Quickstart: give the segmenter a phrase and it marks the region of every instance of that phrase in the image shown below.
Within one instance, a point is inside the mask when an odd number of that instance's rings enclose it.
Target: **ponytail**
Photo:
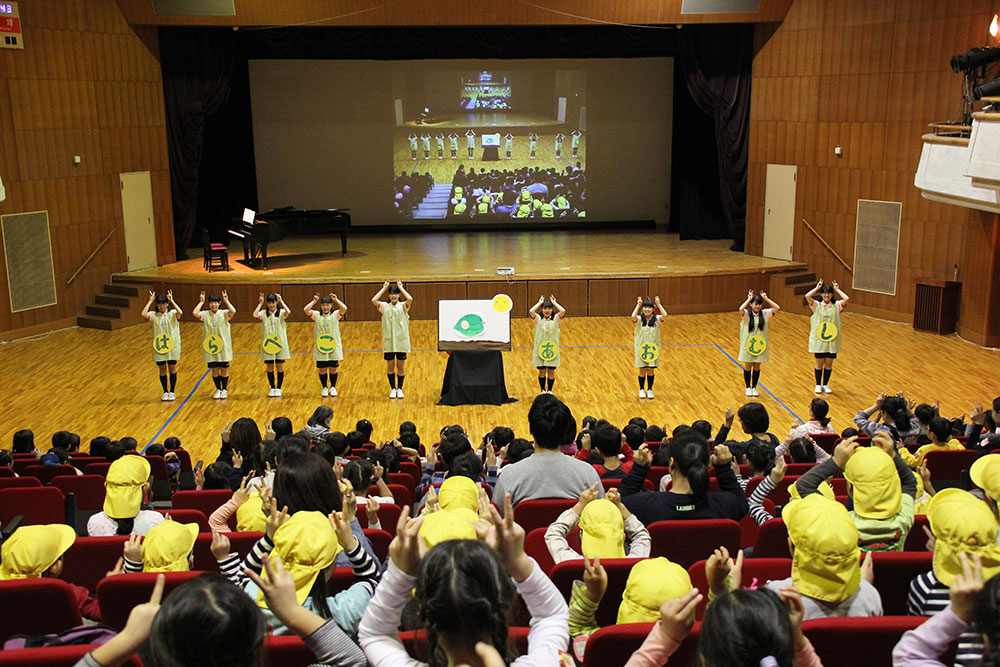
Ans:
[[[688,430],[673,439],[670,446],[671,456],[677,467],[678,473],[687,479],[691,489],[691,494],[697,497],[707,496],[709,487],[709,473],[708,469],[709,457],[708,444],[702,435],[692,430]]]
[[[117,523],[116,536],[130,536],[134,528],[134,517],[126,518],[112,519]]]
[[[829,409],[829,405],[823,398],[814,398],[810,404],[810,410],[815,421],[817,421],[821,426],[826,427],[830,422],[828,415]]]
[[[898,432],[908,432],[910,429],[910,421],[907,415],[906,405],[905,400],[896,396],[892,396],[886,398],[883,402],[882,409],[890,418]]]

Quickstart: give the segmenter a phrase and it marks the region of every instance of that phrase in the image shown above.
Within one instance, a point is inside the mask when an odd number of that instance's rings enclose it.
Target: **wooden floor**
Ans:
[[[122,274],[127,278],[147,281],[249,283],[273,281],[286,284],[307,283],[373,283],[398,276],[407,281],[497,280],[497,266],[515,266],[515,280],[534,280],[607,277],[699,276],[787,270],[805,265],[729,251],[731,240],[680,240],[676,234],[634,229],[620,232],[551,232],[547,231],[416,233],[402,235],[351,233],[346,257],[341,255],[339,238],[295,237],[269,246],[268,271],[253,270],[234,260],[242,256],[242,247],[234,241],[230,246],[231,272],[205,273],[200,248],[194,257],[171,264]]]
[[[406,399],[390,401],[376,322],[346,322],[342,333],[347,357],[342,366],[339,398],[323,400],[309,353],[311,325],[300,321],[288,324],[293,358],[287,363],[284,397],[268,398],[263,366],[255,353],[260,331],[255,324],[234,324],[234,346],[240,353],[233,361],[228,401],[215,401],[197,346],[198,324],[182,323],[183,354],[176,403],[162,403],[155,367],[150,360],[148,326],[135,326],[113,331],[71,329],[5,345],[0,358],[0,376],[7,381],[0,413],[0,442],[7,448],[16,429],[31,428],[44,452],[51,433],[62,428],[79,433],[85,442],[98,435],[135,437],[143,445],[172,435],[180,438],[193,457],[214,460],[219,430],[230,420],[246,416],[263,425],[269,417],[288,416],[299,429],[318,404],[327,403],[335,409],[333,428],[347,432],[360,417],[373,421],[375,438],[389,438],[404,419],[415,421],[423,438],[433,442],[441,425],[460,423],[476,437],[497,425],[510,425],[519,436],[528,436],[526,414],[537,389],[536,373],[530,366],[531,324],[525,319],[512,320],[514,351],[505,354],[507,391],[520,401],[503,406],[438,407],[436,403],[447,356],[436,351],[436,324],[432,321],[411,322],[413,351],[407,364]],[[628,318],[567,318],[562,329],[562,360],[554,392],[569,405],[578,420],[587,414],[607,418],[621,427],[634,415],[669,427],[703,417],[718,425],[727,406],[736,409],[746,401],[741,372],[736,364],[738,315],[728,313],[670,316],[664,327],[662,359],[655,386],[656,400],[638,400],[632,348],[632,326]],[[844,313],[844,351],[836,363],[830,400],[834,426],[839,430],[849,425],[856,410],[869,406],[879,392],[906,389],[920,402],[939,398],[946,417],[968,412],[974,400],[990,401],[998,392],[992,374],[1000,355],[951,337],[915,333],[911,327],[849,314]],[[808,318],[784,313],[771,320],[771,362],[764,364],[760,399],[772,417],[772,431],[783,437],[795,415],[806,418],[813,388],[812,361],[806,350]]]

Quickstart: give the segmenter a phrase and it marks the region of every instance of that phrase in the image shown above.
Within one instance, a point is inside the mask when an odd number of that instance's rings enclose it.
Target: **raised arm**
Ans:
[[[843,309],[850,297],[839,288],[837,281],[833,281],[832,285],[837,296],[841,304],[840,308]]]
[[[556,299],[554,295],[550,295],[550,299],[556,311],[554,315],[554,319],[563,319],[566,315],[566,309],[559,304]]]
[[[823,281],[819,280],[814,288],[808,292],[804,295],[804,299],[806,303],[811,309],[815,310],[815,296],[823,286]]]
[[[661,318],[669,315],[665,308],[662,304],[659,296],[654,296],[654,303],[659,311]]]
[[[371,301],[374,307],[381,313],[383,308],[383,304],[382,299],[387,291],[389,286],[389,282],[387,281],[383,283],[382,288],[372,297]]]
[[[155,297],[155,291],[149,291],[149,298],[144,307],[141,313],[142,317],[148,320],[152,319],[152,313],[150,312],[150,308],[154,301]]]
[[[762,291],[760,294],[766,305],[771,308],[775,312],[780,311],[780,306],[774,302],[767,296],[766,292]]]
[[[339,313],[339,317],[342,318],[346,313],[348,309],[347,305],[342,301],[335,294],[331,294],[334,304],[337,308]]]
[[[257,305],[252,314],[252,317],[259,320],[261,312],[264,307],[264,294],[261,292],[259,295],[259,300]]]
[[[229,301],[227,291],[222,289],[221,296],[223,305],[227,308],[226,319],[227,321],[231,321],[235,315],[236,311],[235,306]]]
[[[205,301],[205,292],[201,291],[199,295],[199,301],[193,309],[192,314],[197,320],[202,320],[201,314],[201,310],[204,305]]]
[[[412,302],[412,297],[406,290],[402,282],[397,279],[396,284],[405,300],[404,305],[405,312],[409,312]]]
[[[320,299],[320,295],[318,293],[314,293],[312,300],[303,308],[304,313],[311,319],[312,319],[314,311],[314,307]]]
[[[754,291],[750,290],[746,299],[740,306],[738,310],[742,315],[746,311],[754,295]]]
[[[176,312],[177,320],[183,315],[183,311],[177,304],[174,300],[172,290],[167,289],[167,295],[168,303],[173,307]]]
[[[279,292],[277,295],[276,293],[277,302],[279,307],[284,313],[286,320],[291,314],[291,310],[283,300],[282,296]]]
[[[539,317],[538,312],[540,308],[544,301],[544,295],[542,295],[536,303],[536,304],[529,309],[529,314],[533,319],[537,319]]]
[[[641,296],[638,296],[636,304],[630,316],[633,323],[638,322],[639,318],[639,313],[641,309],[643,300]]]

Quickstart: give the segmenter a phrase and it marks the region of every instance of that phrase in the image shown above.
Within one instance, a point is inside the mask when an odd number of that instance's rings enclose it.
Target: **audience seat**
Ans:
[[[91,463],[98,463],[107,462],[104,457],[91,456],[85,453],[80,454],[70,454],[70,464],[82,471],[85,466]]]
[[[65,494],[74,493],[76,500],[77,511],[96,510],[102,510],[105,497],[105,488],[104,479],[98,475],[60,476],[52,480],[52,486],[59,489]]]
[[[881,617],[837,617],[804,621],[803,632],[813,645],[823,665],[864,665],[868,667],[892,667],[892,650],[904,632],[916,628],[925,621],[927,617],[909,616],[885,616]]]
[[[927,516],[923,514],[918,514],[914,516],[914,523],[908,535],[904,544],[904,552],[927,552],[927,536],[923,529],[925,527],[929,529],[929,520]]]
[[[38,488],[42,487],[41,481],[34,477],[23,477],[0,477],[0,490],[11,488],[23,488],[27,487]]]
[[[665,466],[651,466],[645,479],[653,484],[654,490],[659,490],[660,479],[669,473],[669,467]]]
[[[532,530],[527,533],[525,540],[525,552],[535,560],[546,574],[550,574],[555,563],[545,543],[544,537],[547,529],[546,527],[540,527]],[[567,540],[570,546],[578,552],[580,552],[581,548],[579,537],[579,527],[574,527],[568,536]]]
[[[679,520],[654,522],[648,526],[651,540],[651,556],[663,556],[685,568],[687,568],[719,547],[724,545],[733,555],[739,550],[741,542],[741,532],[739,523],[730,519],[711,519],[709,520]]]
[[[116,564],[123,555],[123,548],[128,536],[112,536],[110,537],[78,537],[64,555],[61,579],[70,583],[88,588],[92,592],[96,592],[97,585]]]
[[[196,539],[194,549],[194,570],[219,572],[218,564],[211,552],[212,532],[200,532]],[[225,532],[230,541],[230,552],[238,553],[241,563],[252,550],[254,544],[263,536],[263,532]]]
[[[298,635],[286,635],[276,636],[270,635],[265,638],[263,649],[264,660],[263,664],[272,666],[291,667],[308,667],[317,663],[315,656]]]
[[[12,463],[12,467],[15,473],[22,476],[25,474],[25,470],[30,466],[35,466],[40,465],[38,458],[33,455],[29,457],[18,458],[15,454]]]
[[[741,547],[745,549],[754,545],[758,531],[758,525],[748,512],[739,522],[741,530]],[[765,498],[762,503],[763,508],[773,517],[776,515],[776,508],[774,502],[769,498]]]
[[[183,449],[177,449],[173,450],[166,450],[167,453],[173,453],[177,455],[180,466],[177,479],[180,490],[196,490],[196,484],[189,452]]]
[[[839,434],[817,434],[811,436],[818,446],[829,454],[832,455],[837,442],[841,439]]]
[[[120,631],[125,626],[130,612],[137,605],[149,601],[158,573],[135,573],[117,575],[103,578],[97,585],[97,596],[103,623]],[[165,578],[164,599],[175,588],[187,581],[202,574],[199,570],[188,572],[174,572],[164,573]]]
[[[95,645],[73,645],[51,647],[8,650],[0,651],[0,665],[8,665],[20,667],[74,667],[80,659],[98,646]],[[137,656],[133,656],[122,664],[129,667],[143,667],[141,662]]]
[[[413,477],[415,486],[419,484],[422,476],[422,471],[419,465],[411,461],[400,461],[400,472],[409,474]]]
[[[910,582],[918,575],[931,570],[933,554],[929,552],[873,552],[874,585],[879,592],[882,602],[884,616],[900,616],[907,615],[907,599]]]
[[[386,473],[386,483],[389,485],[394,484],[401,485],[407,488],[411,497],[415,497],[416,487],[416,482],[410,474],[403,472],[397,473]]]
[[[142,456],[149,462],[151,474],[153,478],[151,490],[154,501],[167,501],[171,500],[172,492],[169,481],[169,474],[166,465],[165,458],[161,456]]]
[[[232,491],[225,489],[219,490],[179,491],[173,495],[172,505],[174,509],[189,509],[200,510],[206,517],[210,517],[212,513],[232,497]],[[227,522],[231,529],[235,529],[236,518],[234,513]]]
[[[769,581],[786,579],[791,575],[792,560],[788,558],[746,558],[743,564],[741,588],[747,588],[756,580],[756,587],[763,588]],[[708,602],[709,590],[706,573],[707,558],[693,564],[688,569],[693,585],[703,594],[703,599],[696,609],[696,619],[701,620]]]
[[[633,565],[643,559],[632,558],[622,559],[601,559],[601,563],[608,575],[608,586],[607,591],[596,613],[596,618],[598,625],[605,626],[616,623],[618,609],[620,605],[630,571]],[[584,564],[583,559],[562,562],[555,565],[551,571],[550,578],[568,602],[570,598],[573,580],[583,580]]]
[[[0,581],[0,635],[4,641],[11,636],[20,634],[31,635],[58,633],[75,626],[82,625],[83,621],[72,589],[66,582],[51,578],[34,578],[30,579]]]
[[[786,475],[793,476],[800,476],[808,471],[816,465],[815,463],[788,463],[786,467]]]
[[[25,467],[23,476],[33,477],[38,479],[44,485],[49,485],[53,478],[60,476],[77,476],[78,471],[74,466],[67,464],[63,464],[55,466],[33,465]]]
[[[654,625],[653,623],[634,623],[632,624],[610,625],[601,628],[588,639],[583,667],[622,667],[636,650],[640,647]],[[692,667],[697,664],[697,641],[701,623],[696,622],[684,640],[667,662],[667,667]]]
[[[965,450],[958,451],[931,451],[924,457],[933,480],[952,481],[961,479],[962,472],[968,470],[980,455],[977,451]]]
[[[8,488],[0,490],[0,524],[7,524],[16,516],[20,515],[24,516],[24,525],[50,524],[55,523],[66,523],[65,498],[63,494],[59,489],[52,487],[27,487],[23,488]]]
[[[427,663],[429,659],[426,631],[422,630],[401,631],[398,635],[411,658]],[[509,626],[508,631],[509,640],[514,643],[518,655],[523,656],[527,654],[527,639],[531,628],[527,627]]]
[[[207,533],[211,534],[211,529],[206,515],[201,510],[185,509],[176,508],[176,509],[168,509],[156,510],[165,517],[169,515],[172,520],[179,523],[196,523],[199,528],[199,533]]]
[[[619,478],[614,478],[612,479],[603,479],[601,480],[603,488],[606,491],[612,488],[620,488],[623,479]],[[643,484],[643,488],[648,491],[654,491],[656,490],[651,480],[647,478]]]
[[[790,498],[788,487],[798,481],[799,477],[787,474],[766,497],[776,505],[785,505],[789,502]],[[748,499],[763,479],[763,477],[756,477],[748,480],[745,490],[745,494]]]
[[[18,475],[14,471],[12,467],[6,466],[2,466],[0,469],[0,478],[14,478]]]
[[[398,484],[388,484],[388,486],[396,505],[402,507],[408,505],[412,507],[414,502],[413,494],[406,486]]]
[[[338,566],[331,568],[331,576],[327,583],[327,587],[328,595],[332,596],[350,587],[354,582],[354,575],[351,566]]]
[[[83,473],[86,475],[99,475],[106,478],[108,470],[112,464],[106,461],[102,463],[90,463],[84,466]]]
[[[754,558],[791,558],[791,554],[788,548],[788,534],[783,518],[773,518],[758,527],[757,538],[754,547]]]
[[[378,515],[381,529],[387,531],[390,535],[394,536],[402,509],[398,504],[379,504]],[[364,510],[363,506],[359,505],[357,516],[362,528],[368,528],[367,514]]]
[[[561,513],[576,504],[577,499],[564,499],[547,498],[541,499],[524,500],[514,506],[514,519],[527,532],[540,527],[547,527],[556,520]]]
[[[368,538],[377,557],[381,563],[387,562],[389,546],[394,536],[384,529],[364,529],[364,535]]]

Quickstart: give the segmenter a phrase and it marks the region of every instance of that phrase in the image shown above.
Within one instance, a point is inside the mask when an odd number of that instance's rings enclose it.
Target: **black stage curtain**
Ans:
[[[230,218],[239,215],[245,205],[254,208],[257,202],[249,87],[248,59],[389,59],[677,57],[680,35],[698,57],[706,84],[716,81],[711,59],[701,56],[719,44],[729,44],[735,27],[723,26],[687,26],[682,30],[611,26],[509,27],[297,27],[233,30],[229,28],[159,27],[161,63],[164,84],[175,235],[178,257],[182,257],[189,246],[200,244],[200,228],[208,229],[213,239],[223,240]],[[685,223],[685,238],[718,238],[719,231],[710,224],[710,216],[700,215]],[[716,131],[708,125],[687,135],[701,153],[711,146]],[[746,158],[744,127],[742,186],[725,188],[733,202],[745,210]],[[748,98],[750,52],[744,65]],[[736,27],[735,32],[748,34],[752,42],[752,27]],[[691,196],[675,189],[672,198]],[[742,243],[742,221],[737,228]],[[680,155],[675,142],[674,161]]]
[[[730,24],[717,26],[687,26],[678,32],[678,46],[681,73],[691,97],[700,109],[714,119],[715,141],[718,158],[718,179],[722,208],[735,249],[742,250],[745,237],[751,76],[753,52],[753,24]]]

